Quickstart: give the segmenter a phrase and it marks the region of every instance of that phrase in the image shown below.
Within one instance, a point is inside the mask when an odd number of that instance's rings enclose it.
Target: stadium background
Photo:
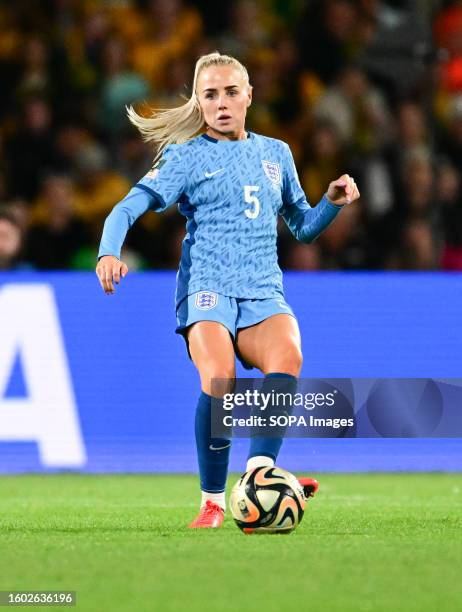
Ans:
[[[92,273],[104,217],[149,167],[153,154],[126,121],[124,106],[131,103],[159,107],[177,104],[189,91],[195,58],[214,49],[235,55],[248,66],[255,96],[248,118],[248,128],[290,143],[308,199],[316,204],[329,182],[345,171],[356,177],[362,196],[359,204],[348,208],[313,246],[296,243],[281,224],[278,253],[286,275],[286,294],[300,319],[305,353],[304,376],[387,377],[460,376],[459,288],[462,265],[462,6],[458,2],[346,0],[280,2],[276,0],[219,3],[168,1],[36,1],[0,6],[0,374],[0,470],[4,472],[75,468],[91,471],[195,471],[192,409],[198,390],[197,376],[185,356],[181,339],[174,336],[173,290],[175,269],[184,232],[182,217],[174,210],[145,216],[130,232],[123,257],[136,274],[128,276],[114,298],[103,295]],[[44,294],[44,305],[64,350],[55,354],[57,375],[67,376],[85,451],[84,461],[47,463],[24,421],[24,432],[8,429],[10,411],[33,399],[30,382],[35,362],[27,360],[35,338],[44,360],[53,358],[46,341],[32,330],[42,327],[39,304]],[[288,442],[285,451],[286,468],[323,470],[461,469],[460,440],[320,440]],[[246,451],[241,440],[235,444],[232,468],[240,471]],[[67,440],[50,415],[47,428]],[[50,375],[45,383],[52,389],[57,383]],[[13,341],[1,342],[7,329]],[[26,341],[20,331],[31,328]]]
[[[132,229],[124,256],[132,270],[114,296],[104,296],[93,273],[103,217],[149,167],[153,155],[124,118],[124,104],[176,105],[189,89],[195,57],[215,49],[237,55],[248,66],[255,94],[247,127],[286,140],[292,148],[309,201],[316,203],[329,181],[346,171],[356,178],[362,195],[360,203],[344,210],[333,226],[313,245],[298,245],[281,225],[279,246],[287,296],[302,325],[305,377],[461,377],[461,333],[462,3],[437,0],[271,0],[224,2],[165,0],[14,0],[0,5],[0,589],[75,590],[82,611],[204,611],[204,604],[220,612],[248,609],[270,612],[306,610],[460,611],[461,505],[462,439],[285,440],[280,465],[320,479],[320,489],[294,536],[245,537],[228,514],[221,530],[190,530],[187,526],[197,512],[199,495],[192,425],[199,381],[180,338],[174,335],[173,286],[184,222],[173,207],[163,215],[149,214]],[[246,440],[235,441],[230,469],[242,471]]]

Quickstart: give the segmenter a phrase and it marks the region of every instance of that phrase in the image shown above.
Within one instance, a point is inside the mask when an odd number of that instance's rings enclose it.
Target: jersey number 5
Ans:
[[[246,208],[244,211],[245,215],[250,219],[255,219],[259,215],[260,211],[260,202],[256,195],[252,195],[253,192],[259,191],[260,187],[259,186],[245,185],[244,188],[244,196],[245,202],[253,205],[253,208]]]

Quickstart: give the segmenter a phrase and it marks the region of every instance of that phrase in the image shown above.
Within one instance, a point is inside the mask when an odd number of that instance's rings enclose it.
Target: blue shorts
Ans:
[[[254,325],[276,314],[287,314],[296,317],[282,295],[278,297],[259,299],[250,299],[230,297],[210,291],[201,291],[190,295],[182,300],[176,310],[177,322],[176,333],[182,334],[188,344],[185,332],[189,326],[200,321],[214,321],[220,323],[226,327],[231,335],[234,342],[239,329]],[[248,370],[252,367],[241,359],[236,351],[238,357]]]

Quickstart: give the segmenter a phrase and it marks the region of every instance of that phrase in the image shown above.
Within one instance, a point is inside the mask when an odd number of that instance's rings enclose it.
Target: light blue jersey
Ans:
[[[118,258],[127,231],[138,217],[147,210],[161,211],[178,202],[180,212],[187,218],[186,229],[177,281],[176,301],[177,305],[187,296],[200,291],[209,291],[235,298],[264,299],[283,295],[282,276],[278,263],[276,243],[278,213],[282,216],[295,237],[304,242],[312,242],[330,223],[342,208],[330,203],[325,196],[315,208],[311,208],[301,187],[289,147],[281,141],[249,132],[246,140],[228,141],[216,140],[204,134],[181,145],[171,145],[165,149],[162,158],[113,210],[105,222],[99,255],[114,255]]]

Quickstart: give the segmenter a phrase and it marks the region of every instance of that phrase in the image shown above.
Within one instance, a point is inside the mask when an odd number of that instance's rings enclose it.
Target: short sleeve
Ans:
[[[186,176],[183,159],[177,145],[170,145],[165,149],[161,158],[152,167],[149,171],[134,187],[144,190],[156,199],[156,204],[150,208],[159,212],[171,205],[179,202],[186,188]]]

